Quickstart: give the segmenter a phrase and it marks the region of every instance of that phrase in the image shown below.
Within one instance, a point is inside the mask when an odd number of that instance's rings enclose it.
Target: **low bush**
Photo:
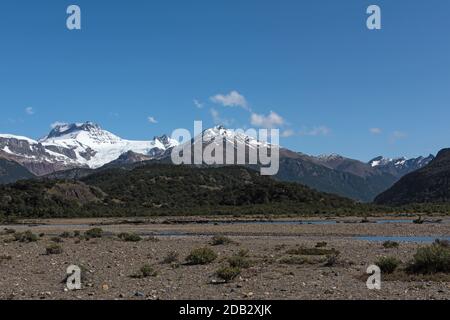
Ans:
[[[50,244],[46,249],[46,254],[49,255],[61,254],[63,252],[63,248],[59,245],[55,244]]]
[[[380,268],[383,273],[391,274],[392,273],[396,270],[401,263],[402,262],[393,257],[382,257],[377,260],[375,264]]]
[[[34,234],[30,231],[27,231],[19,233],[14,233],[14,240],[20,242],[26,242],[24,243],[34,242],[38,241],[38,236]]]
[[[208,264],[212,262],[217,259],[217,255],[212,249],[204,247],[206,248],[199,248],[192,250],[188,256],[187,255],[186,260],[187,264],[194,265],[203,265]]]
[[[252,266],[253,262],[249,259],[244,256],[238,255],[236,255],[229,258],[228,257],[228,262],[231,267],[238,268],[242,268],[244,269],[249,268]]]
[[[228,283],[229,282],[235,279],[241,272],[240,267],[224,266],[222,267],[216,271],[216,276],[221,279]]]
[[[450,273],[450,248],[436,243],[430,246],[419,248],[413,258],[408,267],[408,271],[415,273],[425,274],[444,273]]]
[[[120,233],[118,236],[118,238],[124,241],[129,242],[138,242],[142,240],[141,236],[138,235],[133,233]]]
[[[232,240],[225,236],[217,235],[212,238],[212,245],[216,246],[219,245],[226,245],[232,243]]]
[[[313,248],[305,248],[301,247],[303,248],[298,248],[289,250],[285,253],[292,255],[306,255],[306,256],[310,255],[314,256],[315,255],[338,255],[339,253],[340,252],[335,249]]]
[[[146,264],[142,266],[136,274],[132,275],[133,278],[142,278],[153,277],[157,276],[157,271],[151,266],[147,264]]]
[[[179,256],[178,252],[172,251],[167,254],[167,256],[163,259],[162,263],[166,264],[170,264],[178,262]]]
[[[94,229],[87,230],[84,234],[87,239],[96,238],[102,238],[103,234],[103,230],[100,228],[92,228]]]
[[[399,243],[394,241],[386,241],[383,243],[383,247],[387,249],[392,248],[397,248],[399,247]]]

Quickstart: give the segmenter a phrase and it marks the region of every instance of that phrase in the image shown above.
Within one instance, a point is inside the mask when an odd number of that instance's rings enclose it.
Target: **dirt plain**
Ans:
[[[439,238],[450,236],[450,224],[446,218],[434,218],[429,223],[415,224],[403,217],[393,218],[372,218],[368,221],[358,218],[303,219],[299,222],[288,218],[267,220],[222,217],[218,219],[177,217],[173,218],[133,219],[77,219],[25,221],[20,225],[0,226],[0,299],[164,299],[192,299],[196,300],[221,299],[386,299],[450,299],[450,283],[446,277],[440,280],[421,279],[383,280],[381,290],[368,290],[365,281],[367,267],[383,256],[393,256],[406,263],[412,258],[418,247],[427,245],[423,243],[401,242],[398,248],[384,248],[382,241],[371,242],[354,237],[361,236],[427,236]],[[326,248],[340,251],[335,264],[326,267],[327,256],[307,256],[308,263],[289,264],[284,261],[291,256],[287,251],[297,248],[314,248],[318,242],[326,242]],[[229,283],[223,283],[215,274],[216,270],[227,263],[227,259],[243,249],[248,250],[248,258],[252,263],[251,267],[242,269],[241,274]],[[46,254],[46,248],[54,242],[53,238],[64,232],[84,231],[98,226],[104,230],[104,237],[88,240],[75,237],[65,238],[58,244],[64,249],[61,254]],[[185,258],[193,248],[208,247],[217,253],[218,257],[214,262],[204,265],[186,265]],[[82,289],[73,291],[66,290],[66,270],[69,265],[77,265],[83,268]],[[12,235],[5,232],[5,228],[11,228],[18,232],[29,230],[40,236],[38,241],[27,243],[11,241]],[[145,263],[153,267],[158,275],[141,278],[132,277]],[[138,242],[126,242],[116,236],[123,231],[142,235],[143,240]],[[211,240],[214,235],[226,235],[233,243],[213,246]],[[175,263],[162,263],[170,252],[176,252],[179,258]],[[388,219],[390,223],[379,223],[384,219]]]

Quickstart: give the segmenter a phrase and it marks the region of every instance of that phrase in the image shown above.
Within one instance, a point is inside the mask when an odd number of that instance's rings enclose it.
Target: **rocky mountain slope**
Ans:
[[[35,176],[25,168],[19,164],[15,162],[3,159],[0,159],[0,184],[5,184],[14,182],[20,180],[33,178]]]
[[[446,203],[450,202],[450,149],[443,149],[438,154],[435,159],[426,166],[405,176],[391,188],[378,196],[375,200],[376,204],[397,205],[403,205],[417,203]]]

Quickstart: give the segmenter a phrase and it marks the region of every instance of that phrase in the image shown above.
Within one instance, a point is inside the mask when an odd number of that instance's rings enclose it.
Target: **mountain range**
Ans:
[[[395,206],[411,204],[436,203],[450,203],[450,149],[444,149],[439,152],[434,160],[428,165],[403,177],[391,188],[378,196],[374,201],[378,204]]]
[[[83,177],[106,168],[123,167],[133,167],[153,161],[169,162],[170,158],[170,150],[180,143],[163,134],[148,141],[135,141],[123,139],[91,122],[64,124],[57,125],[43,139],[35,140],[25,137],[7,134],[0,134],[0,169],[0,183],[9,183],[34,176],[56,178],[61,179]],[[377,157],[367,163],[337,155],[312,156],[280,147],[280,169],[275,179],[282,181],[295,182],[306,185],[319,191],[335,194],[364,202],[370,202],[379,194],[387,190],[405,175],[424,167],[435,158],[432,156],[409,159],[404,158],[392,159]],[[246,148],[257,148],[263,143],[250,136],[228,130],[221,125],[204,131],[203,135],[209,143],[227,140],[234,141],[238,144],[245,144]]]

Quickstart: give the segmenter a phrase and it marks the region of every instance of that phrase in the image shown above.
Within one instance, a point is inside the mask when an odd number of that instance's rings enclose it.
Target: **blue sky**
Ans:
[[[378,155],[392,156],[403,155],[410,156],[427,155],[449,146],[450,92],[450,2],[446,0],[399,0],[393,1],[371,0],[244,0],[135,0],[131,1],[43,0],[39,1],[3,0],[0,11],[0,132],[19,134],[37,138],[46,134],[54,122],[78,122],[90,120],[125,138],[145,139],[180,128],[193,128],[193,120],[203,120],[207,127],[222,122],[233,128],[275,125],[283,130],[282,145],[308,154],[338,153],[366,161]],[[382,8],[382,31],[369,31],[366,27],[366,7],[375,3]],[[69,31],[66,27],[66,8],[71,4],[80,5],[82,12],[82,31]]]

